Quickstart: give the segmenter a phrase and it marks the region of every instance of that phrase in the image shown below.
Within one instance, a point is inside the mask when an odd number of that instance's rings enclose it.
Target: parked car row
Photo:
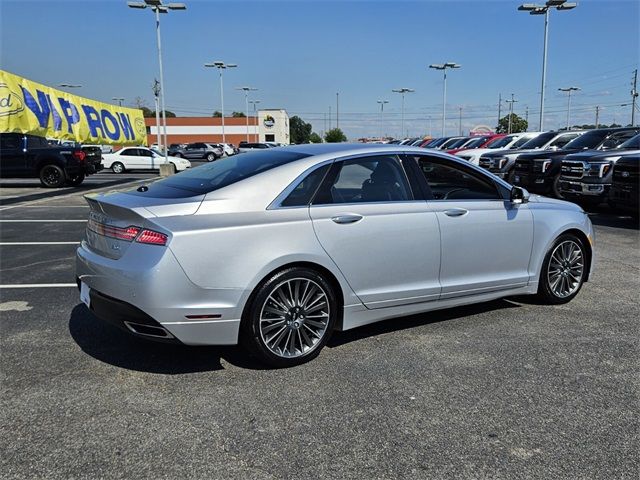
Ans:
[[[110,169],[115,173],[124,173],[129,170],[158,170],[161,164],[165,162],[165,157],[160,151],[150,148],[137,146],[139,147],[126,147],[110,154],[104,154],[102,157],[102,166],[106,169]],[[191,167],[191,163],[186,159],[176,156],[169,155],[167,159],[172,166],[175,172],[179,172]]]

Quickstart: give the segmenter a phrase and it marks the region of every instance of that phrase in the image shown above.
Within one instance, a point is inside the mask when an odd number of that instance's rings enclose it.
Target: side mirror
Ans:
[[[516,204],[521,204],[528,203],[530,194],[526,189],[516,186],[511,188],[510,199],[511,203]]]

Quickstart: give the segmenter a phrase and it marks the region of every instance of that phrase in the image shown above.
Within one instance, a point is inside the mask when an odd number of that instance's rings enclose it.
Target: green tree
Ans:
[[[238,118],[242,118],[246,117],[245,113],[243,112],[239,112],[235,111],[233,112],[232,113],[232,117]]]
[[[347,139],[343,132],[340,128],[335,128],[328,130],[325,134],[325,141],[329,143],[336,143],[343,142],[347,141]]]
[[[147,107],[143,106],[139,108],[141,109],[143,113],[143,117],[150,118],[155,118],[156,114],[155,110],[152,110]],[[165,109],[166,118],[175,118],[176,114],[173,112],[166,110]],[[160,115],[162,116],[162,114],[160,111]]]
[[[524,119],[516,114],[512,113],[511,116],[511,133],[526,132],[528,127],[528,122]],[[509,125],[509,114],[500,119],[495,133],[508,133]]]
[[[312,125],[303,121],[300,117],[296,116],[292,116],[289,121],[290,129],[290,135],[291,143],[298,144],[305,144],[310,142],[310,136],[312,132]]]
[[[309,142],[312,143],[322,143],[322,138],[315,132],[314,132],[310,134],[309,138]]]
[[[222,113],[221,112],[216,110],[216,111],[213,112],[212,117],[218,118],[222,117]]]

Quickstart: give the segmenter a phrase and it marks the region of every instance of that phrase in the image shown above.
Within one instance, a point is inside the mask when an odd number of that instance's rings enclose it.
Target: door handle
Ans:
[[[468,210],[460,208],[455,208],[453,209],[446,210],[445,209],[444,214],[450,217],[458,217],[463,216],[468,213]]]
[[[354,214],[341,214],[330,218],[332,221],[338,224],[349,224],[354,223],[360,221],[363,217],[362,215]]]

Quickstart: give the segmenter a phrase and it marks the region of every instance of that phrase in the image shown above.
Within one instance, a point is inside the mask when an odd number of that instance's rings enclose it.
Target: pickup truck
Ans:
[[[591,206],[595,206],[608,199],[609,191],[612,184],[613,168],[621,158],[640,154],[640,133],[623,143],[617,148],[603,152],[584,152],[567,155],[562,162],[561,173],[559,181],[560,191],[564,198],[573,202]]]
[[[608,202],[613,209],[628,213],[638,220],[639,214],[640,188],[640,154],[626,156],[617,161],[613,169],[612,182]]]
[[[73,186],[79,186],[84,180],[86,176],[96,173],[102,169],[99,156],[93,155],[89,156],[80,146],[53,146],[49,144],[46,138],[32,135],[16,133],[0,133],[0,178],[39,178],[42,185],[49,188],[62,187],[66,185]]]
[[[479,160],[479,166],[488,170],[495,175],[511,183],[515,181],[515,175],[513,170],[516,158],[523,153],[533,152],[541,150],[557,150],[563,147],[573,139],[583,134],[585,131],[571,131],[565,132],[549,131],[540,134],[527,142],[517,149],[511,150],[500,150],[483,154]]]
[[[516,158],[514,168],[514,185],[521,186],[531,192],[546,195],[552,195],[557,198],[562,198],[559,186],[559,180],[562,162],[567,155],[588,150],[592,151],[603,151],[615,148],[640,132],[640,127],[625,127],[623,128],[605,128],[590,130],[566,144],[562,149],[538,151],[530,153],[522,153]]]

